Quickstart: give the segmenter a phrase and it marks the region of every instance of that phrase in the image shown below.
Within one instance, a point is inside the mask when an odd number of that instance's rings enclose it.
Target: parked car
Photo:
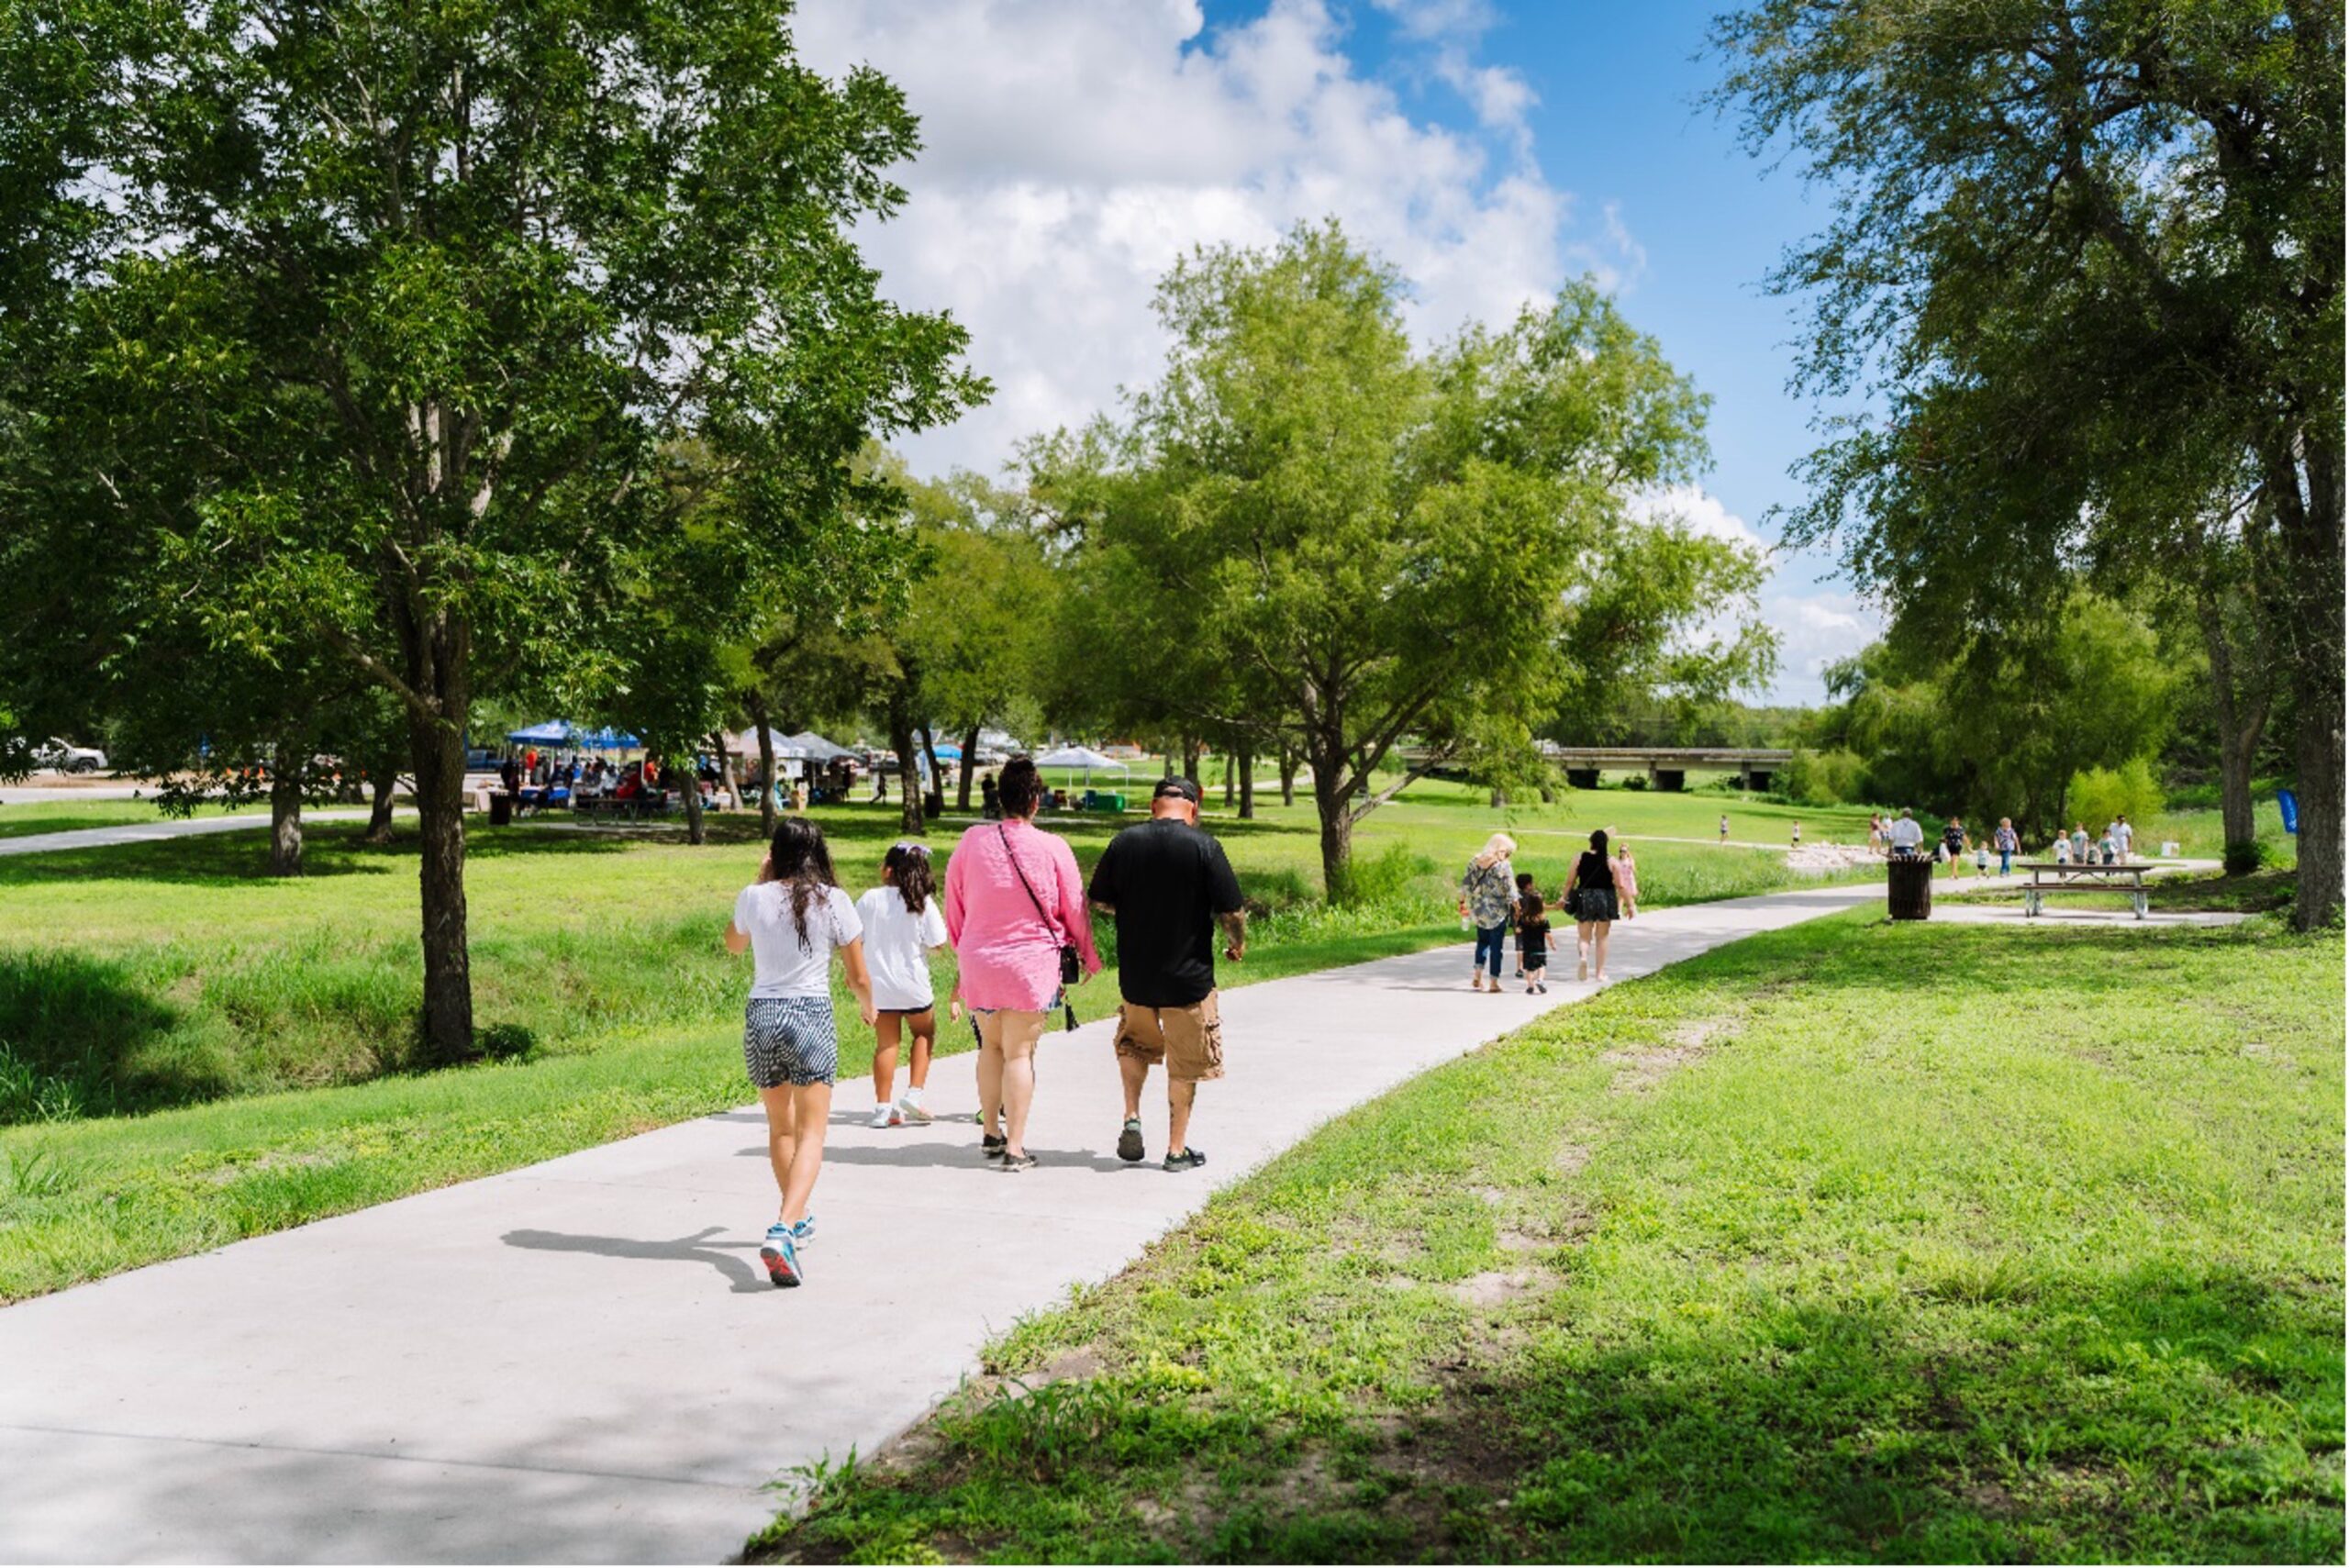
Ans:
[[[35,748],[32,754],[35,762],[42,766],[71,773],[96,772],[108,768],[108,761],[102,750],[75,746],[59,738],[51,738],[45,745]]]

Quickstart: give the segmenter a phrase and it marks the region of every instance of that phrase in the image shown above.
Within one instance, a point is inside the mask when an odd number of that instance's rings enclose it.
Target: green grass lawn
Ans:
[[[437,1074],[408,1071],[419,989],[414,843],[367,846],[356,823],[318,824],[309,834],[303,878],[267,878],[262,840],[232,834],[0,859],[0,1301],[614,1139],[746,1099],[737,1041],[749,963],[723,954],[718,934],[760,857],[754,814],[717,819],[711,844],[696,849],[665,827],[606,832],[528,825],[471,833],[468,879],[477,1020],[502,1061]],[[1256,909],[1248,961],[1222,977],[1232,985],[1461,940],[1452,905],[1459,867],[1497,824],[1524,837],[1521,862],[1554,889],[1588,827],[1635,819],[1643,830],[1710,825],[1720,800],[1611,791],[1496,812],[1472,791],[1429,783],[1366,819],[1359,839],[1367,896],[1352,906],[1323,906],[1310,808],[1268,806],[1262,821],[1214,820]],[[1794,881],[1775,853],[1661,843],[1642,847],[1642,899],[1652,906],[1766,890]],[[869,887],[897,827],[893,809],[852,805],[817,810],[851,889]],[[1119,822],[1078,817],[1052,820],[1088,867]],[[865,1071],[872,1041],[841,992],[844,1073]],[[1079,1017],[1096,1018],[1115,1003],[1107,979],[1078,992]]]
[[[989,1375],[882,1456],[824,1470],[809,1513],[751,1543],[765,1561],[2341,1561],[2343,1553],[2343,950],[2340,933],[2297,939],[2268,919],[2226,929],[2160,931],[1893,926],[1854,914],[1748,940],[1606,993],[1355,1110],[1228,1192],[1118,1278],[1017,1328],[987,1352]]]

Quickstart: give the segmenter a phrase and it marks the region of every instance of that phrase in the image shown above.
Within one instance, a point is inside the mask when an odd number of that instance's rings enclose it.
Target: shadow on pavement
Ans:
[[[665,1241],[639,1240],[626,1238],[570,1234],[527,1229],[509,1231],[501,1238],[508,1246],[538,1251],[579,1253],[625,1260],[697,1262],[715,1268],[729,1280],[734,1294],[766,1294],[774,1287],[751,1262],[735,1252],[755,1250],[755,1242],[732,1242],[707,1245],[710,1238],[723,1233],[723,1227],[709,1227],[693,1235]]]

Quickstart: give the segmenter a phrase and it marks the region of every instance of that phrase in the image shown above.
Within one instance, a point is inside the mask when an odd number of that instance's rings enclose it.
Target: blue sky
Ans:
[[[1819,198],[1788,169],[1766,170],[1735,146],[1731,126],[1696,104],[1718,69],[1699,53],[1711,7],[1678,1],[1535,4],[1526,0],[802,0],[800,46],[819,68],[867,61],[894,77],[924,123],[925,152],[900,175],[912,195],[902,217],[863,237],[892,293],[912,305],[951,309],[973,329],[974,361],[998,385],[993,404],[953,428],[905,443],[917,470],[1002,469],[1023,437],[1084,417],[1149,378],[1163,349],[1148,309],[1152,283],[1192,244],[1263,243],[1294,222],[1333,213],[1415,280],[1414,330],[1432,340],[1471,317],[1496,321],[1586,270],[1614,289],[1624,312],[1711,395],[1714,468],[1698,489],[1659,499],[1698,528],[1765,544],[1776,542],[1769,509],[1798,495],[1787,468],[1810,448],[1809,411],[1786,390],[1796,317],[1759,285],[1778,254],[1820,222]],[[1866,641],[1876,621],[1823,559],[1779,555],[1762,608],[1783,639],[1775,700],[1820,701],[1819,666]]]

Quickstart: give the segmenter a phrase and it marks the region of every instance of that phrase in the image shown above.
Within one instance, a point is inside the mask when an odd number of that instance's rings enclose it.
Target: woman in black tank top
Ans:
[[[1608,835],[1602,828],[1590,834],[1590,849],[1577,859],[1569,890],[1570,912],[1577,922],[1578,979],[1605,982],[1608,941],[1610,926],[1619,916],[1619,895],[1609,851]]]

